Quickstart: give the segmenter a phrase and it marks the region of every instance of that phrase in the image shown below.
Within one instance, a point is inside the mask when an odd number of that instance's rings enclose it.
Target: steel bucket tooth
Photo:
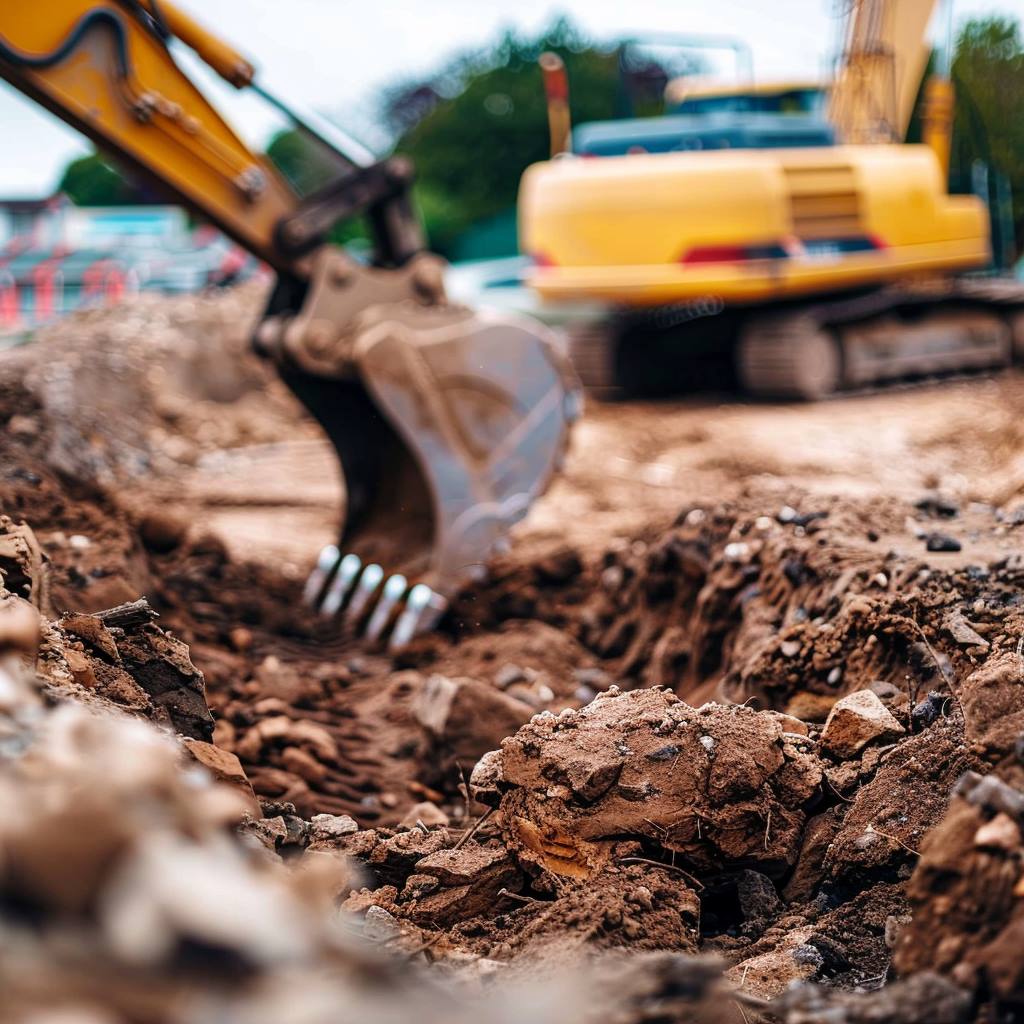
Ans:
[[[284,378],[322,424],[340,456],[347,492],[346,521],[339,546],[325,548],[307,584],[304,598],[326,616],[340,616],[373,641],[401,644],[435,625],[455,590],[467,580],[483,574],[487,560],[548,484],[564,457],[570,424],[579,409],[579,389],[549,330],[527,319],[452,308],[424,308],[409,304],[373,308],[362,316],[353,346],[354,377],[336,381],[293,372]]]

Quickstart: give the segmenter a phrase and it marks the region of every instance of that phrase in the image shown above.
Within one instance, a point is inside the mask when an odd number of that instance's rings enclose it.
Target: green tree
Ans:
[[[417,82],[401,84],[389,90],[384,99],[384,118],[400,132],[395,149],[412,157],[417,171],[417,195],[432,244],[443,252],[470,226],[508,210],[515,203],[520,177],[527,166],[548,157],[547,115],[542,78],[536,59],[546,50],[556,51],[566,63],[570,84],[570,100],[574,122],[608,119],[625,113],[619,49],[594,46],[564,18],[538,37],[524,38],[508,32],[491,49],[452,60],[428,86]],[[624,77],[631,93],[628,112],[643,114],[661,112],[664,75],[652,74],[651,62],[635,64]]]
[[[58,187],[78,206],[130,205],[144,201],[143,192],[129,181],[99,153],[95,153],[73,160],[65,168]]]
[[[1013,193],[1013,218],[1018,242],[1024,235],[1024,44],[1017,21],[1002,16],[968,20],[959,32],[952,72],[957,99],[951,160],[953,178],[968,182],[972,163],[979,158],[1008,177]]]

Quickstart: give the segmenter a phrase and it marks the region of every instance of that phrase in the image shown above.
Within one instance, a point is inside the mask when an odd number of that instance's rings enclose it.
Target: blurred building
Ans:
[[[169,293],[189,292],[234,282],[266,272],[257,260],[211,227],[192,225],[184,209],[170,205],[146,205],[107,207],[77,207],[62,193],[40,199],[0,199],[0,333],[26,329],[83,306],[115,302],[128,293],[142,290]]]

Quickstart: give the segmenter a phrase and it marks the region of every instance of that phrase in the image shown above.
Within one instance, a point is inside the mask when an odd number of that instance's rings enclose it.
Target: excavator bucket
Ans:
[[[544,490],[564,458],[570,425],[580,410],[580,390],[552,332],[530,319],[449,306],[425,307],[409,302],[374,307],[361,316],[351,347],[351,372],[346,379],[329,379],[294,370],[284,372],[285,380],[319,421],[339,454],[346,484],[346,516],[339,545],[324,548],[306,585],[305,600],[327,617],[339,617],[372,640],[400,647],[416,634],[431,629],[460,585],[483,574],[488,558],[504,546],[506,534]]]

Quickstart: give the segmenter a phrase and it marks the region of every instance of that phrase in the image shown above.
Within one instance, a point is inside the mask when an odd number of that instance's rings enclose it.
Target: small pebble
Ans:
[[[731,562],[736,562],[745,561],[749,555],[749,545],[743,542],[734,542],[726,545],[724,549],[724,557]]]
[[[398,937],[401,933],[401,927],[395,918],[383,908],[376,906],[370,906],[367,911],[363,924],[363,932],[365,937],[372,942],[382,943]]]
[[[930,533],[925,537],[926,550],[930,552],[957,552],[963,549],[959,540],[951,536],[939,533]]]
[[[495,676],[495,682],[498,687],[502,689],[506,689],[513,684],[518,682],[527,681],[528,676],[525,670],[519,666],[511,663],[508,663],[503,666]]]
[[[945,706],[950,700],[949,695],[931,691],[926,698],[915,706],[911,713],[911,719],[916,729],[923,729],[931,725],[941,717]]]

